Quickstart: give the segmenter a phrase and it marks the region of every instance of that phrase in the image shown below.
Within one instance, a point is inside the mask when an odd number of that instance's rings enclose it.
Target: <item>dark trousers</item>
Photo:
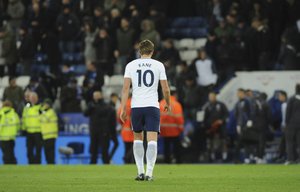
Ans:
[[[173,154],[176,160],[176,163],[181,163],[181,157],[180,159],[181,151],[181,147],[180,138],[178,137],[164,137],[164,159],[165,163],[170,163],[172,162],[171,155]]]
[[[257,157],[261,158],[261,159],[263,158],[265,153],[265,149],[266,137],[264,133],[260,133],[259,135],[257,149]]]
[[[300,158],[300,129],[299,125],[291,125],[286,127],[285,135],[286,137],[286,144],[287,160],[290,161],[294,161],[298,159],[296,158]]]
[[[55,145],[56,139],[52,138],[54,139],[48,139],[44,140],[44,150],[47,163],[48,164],[55,164]]]
[[[27,138],[26,142],[27,148],[27,155],[29,163],[30,164],[41,164],[41,153],[43,142],[41,133],[27,133]]]
[[[237,140],[235,151],[235,162],[240,162],[240,152],[242,148],[242,146],[245,150],[245,156],[243,157],[248,158],[250,157],[250,154],[254,154],[255,150],[255,146],[256,148],[258,145],[258,141],[250,140],[246,140],[242,138],[241,137],[240,135]]]
[[[90,136],[90,153],[91,155],[90,164],[96,164],[97,162],[99,151],[100,147],[101,148],[102,156],[102,160],[104,164],[109,164],[110,159],[109,158],[109,152],[108,154],[109,149],[110,137],[108,133],[95,132],[91,131]]]
[[[6,164],[17,164],[17,163],[14,152],[15,141],[14,140],[10,140],[8,141],[2,141],[0,142],[1,144],[1,148],[3,155],[3,163]]]
[[[124,156],[123,159],[126,165],[127,164],[135,162],[132,160],[134,159],[133,152],[133,142],[124,142],[125,150]]]

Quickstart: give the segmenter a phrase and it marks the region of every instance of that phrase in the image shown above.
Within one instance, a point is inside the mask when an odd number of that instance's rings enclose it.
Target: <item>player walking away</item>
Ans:
[[[170,111],[170,92],[165,71],[164,65],[160,62],[151,58],[154,51],[154,44],[148,40],[143,40],[139,45],[139,51],[141,58],[128,63],[125,70],[123,90],[122,91],[122,95],[120,119],[124,122],[127,118],[126,109],[126,105],[129,94],[130,85],[132,84],[132,91],[131,114],[132,128],[134,132],[134,141],[133,148],[135,160],[138,171],[138,175],[135,180],[142,181],[142,180],[151,181],[153,180],[152,175],[157,155],[157,139],[160,127],[160,112],[158,98],[158,85],[160,81],[163,92],[164,98],[166,100],[165,111]],[[144,160],[143,131],[146,131],[148,145],[146,153],[147,167],[145,176],[144,167]]]

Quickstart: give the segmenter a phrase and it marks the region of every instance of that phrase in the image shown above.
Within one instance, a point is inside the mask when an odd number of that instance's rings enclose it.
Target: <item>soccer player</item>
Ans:
[[[139,45],[139,52],[142,57],[127,64],[125,71],[123,88],[122,93],[121,107],[120,120],[124,122],[127,118],[126,109],[126,103],[128,98],[130,86],[132,84],[131,120],[134,133],[134,142],[133,146],[134,156],[138,171],[138,175],[135,180],[141,181],[145,180],[148,181],[152,181],[153,177],[152,175],[157,155],[157,139],[160,128],[160,111],[158,99],[158,86],[160,82],[166,103],[164,107],[164,111],[170,111],[170,92],[165,71],[164,65],[160,62],[151,58],[154,51],[154,44],[148,40],[142,40]],[[146,153],[146,159],[147,163],[146,174],[144,168],[144,149],[143,142],[144,138],[143,134],[144,130],[146,132],[148,145]]]

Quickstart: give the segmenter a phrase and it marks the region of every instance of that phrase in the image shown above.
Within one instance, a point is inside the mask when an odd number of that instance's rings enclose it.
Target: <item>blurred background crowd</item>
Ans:
[[[0,0],[0,77],[8,77],[9,84],[3,92],[3,101],[10,100],[17,113],[21,116],[27,103],[31,103],[28,95],[35,91],[41,104],[49,98],[56,112],[65,113],[75,112],[84,113],[94,101],[94,92],[102,91],[105,100],[111,102],[118,109],[119,91],[107,93],[103,87],[108,79],[121,76],[127,63],[139,57],[137,49],[139,40],[148,39],[155,43],[156,49],[154,57],[164,63],[169,83],[176,88],[176,98],[182,107],[185,121],[183,135],[180,140],[186,148],[186,162],[213,162],[217,159],[225,161],[240,161],[235,158],[243,143],[238,139],[244,126],[252,127],[255,121],[262,123],[250,139],[250,146],[254,143],[255,147],[246,148],[246,162],[254,161],[250,154],[256,157],[256,162],[263,162],[267,140],[272,140],[276,131],[281,132],[282,117],[281,104],[286,102],[288,97],[284,91],[277,91],[270,101],[264,93],[257,93],[253,90],[238,89],[239,102],[233,112],[228,111],[225,104],[216,104],[216,92],[233,76],[235,71],[280,70],[300,70],[300,2],[295,0],[193,0],[188,2],[180,0],[171,1],[143,0]],[[29,83],[21,87],[15,84],[18,76],[26,76]],[[239,103],[245,99],[250,107],[244,110],[244,104]],[[282,151],[276,160],[284,158]],[[241,118],[239,113],[247,113],[247,120],[244,114]],[[204,115],[198,111],[205,111]],[[294,157],[289,161],[295,161]]]

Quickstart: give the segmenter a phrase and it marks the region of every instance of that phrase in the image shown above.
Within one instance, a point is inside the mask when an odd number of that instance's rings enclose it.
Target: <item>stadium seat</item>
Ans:
[[[108,86],[110,82],[110,77],[107,75],[105,75],[104,78],[104,86]]]
[[[5,87],[9,86],[9,76],[4,76],[3,78],[2,76],[1,83],[1,87],[5,88]]]
[[[180,51],[180,55],[181,59],[187,62],[187,64],[191,64],[192,60],[194,60],[197,56],[197,51],[195,50],[188,50],[184,51]]]
[[[83,86],[83,82],[85,77],[86,76],[82,75],[78,77],[77,78],[77,85],[79,86]]]
[[[123,75],[113,75],[112,77],[111,75],[110,82],[110,86],[122,86],[123,84],[123,79],[124,79]]]
[[[0,87],[0,101],[4,100],[3,99],[3,97],[4,89],[6,88]]]
[[[193,49],[194,47],[194,40],[190,38],[184,38],[186,39],[182,39],[180,40],[178,46],[179,44],[179,48],[180,50],[187,49]]]
[[[80,160],[81,164],[83,164],[83,160],[86,160],[90,158],[91,157],[83,155],[84,153],[84,143],[80,142],[69,142],[66,147],[61,147],[60,146],[59,151],[61,155],[61,159],[62,159],[64,163],[69,164],[70,159],[76,159]]]
[[[19,76],[16,80],[17,85],[22,87],[23,88],[24,88],[28,85],[30,80],[30,76]]]
[[[199,38],[195,40],[194,44],[194,48],[197,49],[201,48],[201,47],[205,46],[207,39],[205,38]]]

